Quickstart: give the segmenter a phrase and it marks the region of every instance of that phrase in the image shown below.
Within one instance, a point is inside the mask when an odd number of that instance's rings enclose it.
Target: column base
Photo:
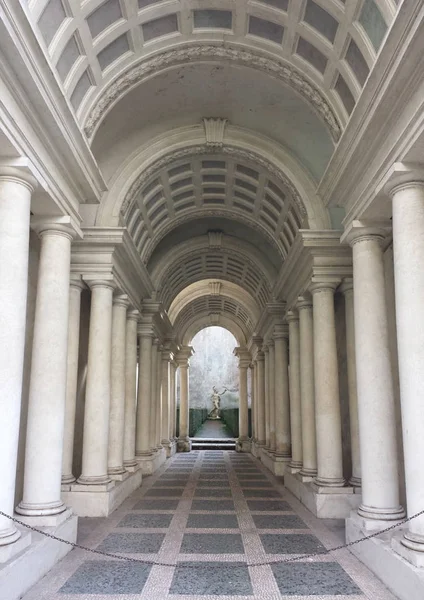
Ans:
[[[22,527],[22,535],[18,543],[22,540],[27,544],[6,562],[0,566],[0,600],[18,600],[43,577],[68,553],[72,550],[71,546],[36,533],[30,534]],[[70,512],[66,510],[67,519],[53,529],[49,528],[48,533],[71,542],[76,542],[78,518]]]
[[[405,547],[402,542],[407,525],[403,524],[397,529],[377,537],[365,540],[350,547],[349,550],[360,560],[401,600],[422,600],[424,596],[424,569],[414,566],[412,554],[417,554]],[[352,542],[369,535],[373,530],[369,528],[371,524],[376,529],[375,522],[360,517],[355,511],[346,520],[346,542]],[[394,523],[379,520],[378,527],[384,528]]]
[[[62,475],[61,482],[62,485],[68,485],[76,482],[76,478],[71,474],[67,475]]]
[[[287,467],[287,471],[293,474],[298,473],[301,471],[303,464],[301,461],[294,461],[293,458]]]
[[[14,511],[24,517],[29,517],[34,520],[30,522],[35,524],[35,518],[37,518],[37,525],[54,526],[58,524],[56,515],[57,516],[64,512],[68,509],[62,501],[57,501],[50,503],[40,504],[32,503],[28,503],[21,501]]]
[[[86,485],[108,485],[111,481],[110,477],[106,474],[105,475],[97,476],[87,476],[81,475],[77,480],[77,484]]]
[[[379,509],[375,507],[369,507],[362,504],[358,507],[358,515],[363,518],[367,520],[371,520],[384,522],[391,521],[398,521],[402,520],[405,516],[405,511],[402,506],[390,508]],[[388,526],[386,522],[386,527]]]
[[[173,440],[163,440],[162,443],[166,454],[166,458],[170,458],[171,457],[176,453],[177,449],[177,445],[175,441]]]
[[[254,456],[260,460],[261,458],[262,453],[263,443],[262,444],[257,440],[252,440],[251,445],[251,452]]]
[[[291,459],[290,457],[280,456],[276,453],[274,454],[269,451],[262,449],[261,454],[261,460],[266,468],[277,477],[283,477],[287,470],[288,465]]]
[[[121,473],[114,474],[110,473],[110,477],[112,481],[123,481],[128,478],[130,474],[128,471],[125,470]]]
[[[32,539],[32,535],[30,531],[22,527],[15,530],[14,534],[5,538],[1,538],[0,543],[0,565],[7,562],[20,553],[31,544]],[[1,566],[0,568],[0,574],[1,572]]]
[[[315,486],[320,489],[324,489],[329,488],[327,489],[335,488],[337,489],[344,488],[346,481],[343,477],[341,478],[326,478],[316,477],[314,481]]]
[[[410,532],[406,531],[403,536],[396,538],[395,535],[392,539],[392,549],[415,567],[420,568],[424,568],[424,536],[417,535]]]
[[[361,478],[353,476],[349,479],[348,484],[350,486],[356,488],[361,488],[362,486]]]
[[[340,487],[342,488],[327,488],[316,486],[312,481],[304,482],[300,473],[293,474],[286,470],[284,478],[284,483],[288,490],[318,518],[345,518],[350,515],[351,511],[358,508],[361,501],[361,495],[355,493],[354,488]]]
[[[191,452],[192,446],[190,439],[186,438],[179,438],[177,441],[177,452]]]
[[[22,522],[31,526],[38,527],[57,527],[62,523],[69,519],[72,514],[71,509],[63,504],[65,510],[60,513],[52,515],[35,515],[31,516],[19,514],[19,518]]]
[[[149,475],[155,472],[166,460],[166,453],[164,448],[161,448],[161,450],[146,456],[136,456],[137,460],[140,466],[141,473],[145,475]]]
[[[309,467],[302,466],[302,468],[299,473],[300,477],[303,477],[302,481],[306,482],[311,481],[317,476],[317,469],[307,468]]]
[[[82,517],[104,517],[109,515],[114,510],[134,491],[141,485],[142,477],[142,473],[140,469],[132,473],[128,473],[124,481],[114,481],[104,486],[94,485],[82,485],[77,483],[71,486],[70,491],[62,491],[62,499],[71,507],[75,514]]]
[[[129,461],[124,461],[124,466],[127,472],[132,473],[140,469],[140,466],[136,459],[134,458],[133,460]]]
[[[244,437],[242,438],[238,438],[236,441],[236,451],[239,452],[247,452],[247,453],[251,451],[251,441],[248,437]]]

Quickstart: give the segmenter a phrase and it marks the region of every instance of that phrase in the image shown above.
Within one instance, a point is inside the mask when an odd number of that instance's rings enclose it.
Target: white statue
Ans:
[[[209,413],[208,418],[211,419],[220,419],[220,414],[219,416],[220,409],[220,405],[221,395],[223,395],[227,390],[227,388],[223,388],[225,389],[220,393],[219,393],[217,388],[213,385],[213,393],[211,396],[211,398],[213,406],[212,411]]]

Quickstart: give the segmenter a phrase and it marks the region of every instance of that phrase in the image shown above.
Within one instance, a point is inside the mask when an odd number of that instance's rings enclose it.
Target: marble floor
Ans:
[[[107,519],[80,519],[79,543],[92,548],[147,562],[130,562],[89,553],[82,550],[73,550],[42,580],[24,596],[23,600],[286,600],[396,600],[376,577],[346,549],[330,553],[326,550],[340,544],[340,529],[336,524],[324,523],[313,516],[251,455],[223,451],[199,451],[175,456],[159,471],[144,480],[141,488],[134,493]],[[281,562],[292,557],[301,557],[295,562]],[[301,556],[314,552],[314,557]]]
[[[234,438],[233,433],[226,427],[225,423],[221,420],[215,420],[207,419],[195,434],[194,438],[202,438],[219,439],[223,438],[227,439],[230,438]]]

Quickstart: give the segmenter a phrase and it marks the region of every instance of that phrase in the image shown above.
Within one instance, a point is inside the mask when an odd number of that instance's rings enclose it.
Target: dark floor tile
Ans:
[[[307,525],[296,515],[260,515],[256,514],[252,515],[255,525],[258,529],[308,529]]]
[[[151,528],[168,528],[174,515],[170,514],[136,514],[128,514],[119,522],[117,527]]]
[[[151,565],[129,563],[122,561],[99,561],[88,561],[81,565],[62,587],[59,591],[65,594],[83,594],[85,598],[87,594],[141,594],[151,569]]]
[[[217,489],[205,488],[201,487],[201,488],[195,490],[194,498],[203,497],[215,497],[230,498],[232,497],[230,489],[221,488]]]
[[[218,511],[234,511],[235,509],[234,503],[230,500],[193,500],[191,510],[199,510],[215,512]]]
[[[342,595],[361,595],[361,591],[339,564],[335,563],[296,563],[287,564],[278,564],[270,565],[278,586],[281,595],[317,596],[324,595],[329,595],[333,596]]]
[[[228,481],[228,474],[226,473],[201,473],[199,479],[202,480],[209,479],[218,480],[224,480]]]
[[[247,500],[249,510],[254,511],[292,511],[292,510],[289,504],[283,501],[273,500]]]
[[[308,554],[317,552],[321,554],[327,552],[325,548],[315,536],[308,534],[261,534],[260,537],[262,544],[267,554]]]
[[[265,478],[264,480],[260,480],[246,481],[241,482],[240,485],[242,489],[253,488],[257,488],[275,490],[274,486],[268,481]]]
[[[170,594],[190,595],[207,595],[218,596],[225,595],[229,596],[238,595],[253,595],[253,591],[247,565],[240,563],[203,563],[181,563],[176,567],[170,590]]]
[[[151,489],[145,493],[145,497],[151,497],[153,496],[162,498],[167,497],[180,497],[183,493],[185,488],[178,487],[173,488],[169,488]]]
[[[259,489],[243,489],[243,493],[246,498],[273,498],[277,499],[282,497],[280,493],[274,490],[264,489],[263,490]]]
[[[263,481],[267,482],[269,481],[263,474],[257,473],[259,474],[253,473],[247,473],[249,474],[242,473],[238,473],[237,476],[240,482],[241,481]]]
[[[198,489],[199,488],[205,488],[216,487],[225,488],[229,487],[229,481],[227,480],[217,480],[211,479],[209,480],[199,480],[197,484]]]
[[[134,506],[135,511],[136,510],[176,510],[178,505],[179,501],[178,499],[143,499]]]
[[[177,479],[178,480],[170,479],[167,479],[163,480],[159,480],[154,483],[151,489],[153,489],[159,487],[176,487],[185,488],[186,484],[186,482],[182,482]]]
[[[107,552],[134,553],[156,553],[160,550],[165,534],[161,533],[110,533],[96,549]]]
[[[184,534],[180,552],[182,553],[205,554],[244,554],[244,549],[241,534],[217,534],[209,533],[205,534],[189,533]]]
[[[236,515],[208,514],[190,514],[187,524],[187,528],[217,528],[221,529],[238,528],[238,521]]]

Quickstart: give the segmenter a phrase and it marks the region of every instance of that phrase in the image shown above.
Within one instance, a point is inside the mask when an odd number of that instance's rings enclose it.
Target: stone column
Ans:
[[[81,293],[85,286],[81,279],[79,278],[70,280],[69,305],[68,334],[67,369],[66,398],[65,409],[65,420],[62,463],[62,484],[69,484],[74,483],[76,479],[73,474],[73,461],[74,439],[78,376],[79,343],[80,325]]]
[[[264,358],[264,396],[264,411],[265,433],[265,449],[269,450],[270,446],[270,406],[269,383],[269,350],[268,345],[263,346]]]
[[[398,349],[403,435],[406,489],[408,517],[424,509],[424,474],[422,464],[424,453],[424,408],[423,395],[424,373],[424,319],[423,315],[424,299],[424,181],[412,181],[394,187],[391,193],[393,204],[393,232],[397,341]],[[424,566],[424,515],[409,522],[409,527],[402,540],[403,545],[419,553],[416,562],[417,566]]]
[[[276,440],[276,457],[289,458],[291,454],[290,421],[290,404],[289,393],[288,370],[288,328],[284,325],[277,325],[274,332],[275,354],[275,418]]]
[[[28,277],[28,267],[31,195],[36,185],[36,181],[14,169],[6,170],[0,169],[0,295],[2,303],[0,314],[0,393],[3,416],[0,420],[0,469],[2,481],[0,487],[0,509],[7,514],[13,515],[21,404],[25,339]],[[9,519],[0,516],[0,548],[8,545],[19,539],[20,533]],[[8,557],[9,551],[5,549],[4,554]]]
[[[157,349],[157,372],[156,376],[157,380],[157,387],[156,422],[155,432],[156,438],[156,447],[159,451],[163,448],[162,441],[162,420],[163,416],[162,395],[162,358],[163,346],[158,344]],[[169,418],[168,421],[169,424]]]
[[[315,477],[317,473],[317,460],[315,414],[314,373],[313,328],[312,301],[307,297],[298,298],[297,307],[299,314],[300,354],[300,382],[301,404],[302,428],[302,446],[303,464],[300,474],[305,477]]]
[[[250,355],[248,351],[238,347],[234,351],[234,353],[239,359],[238,367],[239,371],[239,436],[238,441],[241,448],[243,447],[243,443],[245,443],[249,440],[248,433],[248,388],[247,375],[250,362]]]
[[[151,448],[149,431],[150,429],[150,409],[152,397],[152,346],[154,335],[151,327],[143,325],[139,325],[138,331],[139,337],[139,359],[138,382],[138,395],[136,419],[136,456],[151,456]]]
[[[180,369],[180,402],[179,425],[178,451],[183,452],[189,452],[191,449],[191,444],[189,438],[189,359],[193,352],[192,348],[188,347],[182,349],[177,357],[177,361]]]
[[[126,314],[129,303],[127,295],[116,295],[113,300],[112,321],[112,341],[111,364],[111,395],[109,421],[108,474],[113,477],[122,475],[126,471],[123,464],[124,446],[125,404],[126,373],[125,362],[126,336]]]
[[[133,471],[137,464],[135,457],[136,414],[136,410],[137,354],[137,327],[139,315],[139,310],[132,309],[127,312],[126,331],[125,364],[125,405],[124,448],[124,466],[128,471]]]
[[[151,375],[151,390],[150,413],[150,425],[149,430],[150,448],[152,452],[156,452],[157,448],[157,436],[156,425],[158,406],[158,360],[160,360],[158,356],[158,350],[160,346],[160,341],[154,338],[152,346]]]
[[[161,431],[161,441],[163,446],[167,449],[167,453],[169,454],[171,446],[170,437],[170,422],[171,418],[170,409],[170,392],[171,386],[170,384],[171,368],[170,362],[172,358],[172,355],[169,350],[163,350],[161,357],[161,370],[162,392],[162,408]]]
[[[176,361],[172,360],[170,363],[170,389],[169,393],[170,403],[170,430],[169,437],[172,442],[176,439],[176,375],[178,366]]]
[[[32,351],[25,457],[25,465],[23,499],[15,510],[20,514],[33,517],[41,517],[39,524],[43,524],[42,517],[59,514],[66,509],[61,499],[61,478],[66,390],[70,268],[71,241],[74,235],[73,227],[61,224],[47,223],[36,226],[41,242]]]
[[[265,354],[259,350],[256,356],[257,376],[257,386],[256,407],[257,425],[256,429],[257,435],[257,444],[260,448],[265,446],[265,438],[266,434],[265,423]]]
[[[302,439],[302,422],[300,381],[300,344],[299,317],[297,312],[289,311],[286,318],[289,325],[289,363],[290,375],[289,379],[290,395],[290,417],[291,429],[292,459],[289,466],[293,471],[297,471],[301,469],[303,464]]]
[[[109,416],[111,388],[110,382],[111,364],[112,309],[114,284],[112,280],[93,280],[87,282],[91,290],[91,300],[87,376],[84,421],[82,464],[82,472],[77,483],[98,486],[110,482],[107,466],[108,456]]]
[[[275,345],[273,340],[270,340],[268,344],[269,351],[268,372],[269,413],[269,430],[270,444],[269,449],[271,453],[275,453],[276,449],[275,406]]]
[[[357,513],[365,518],[381,520],[399,520],[405,513],[399,503],[399,493],[394,395],[390,358],[382,244],[385,232],[373,229],[359,228],[350,232],[347,237],[353,248],[355,345],[356,362],[362,484],[362,503]]]
[[[349,485],[356,487],[361,487],[361,473],[360,456],[359,433],[358,408],[357,394],[356,371],[355,346],[354,309],[353,286],[353,279],[344,281],[340,289],[344,296],[345,302],[346,336],[347,366],[349,404],[350,433],[351,441],[352,475],[349,481]]]
[[[257,398],[256,391],[255,363],[253,361],[250,365],[251,387],[251,432],[252,436],[251,437],[252,441],[256,441],[256,396]]]
[[[334,303],[334,291],[338,284],[326,282],[313,284],[310,289],[313,297],[314,363],[315,383],[315,411],[317,446],[318,470],[316,484],[322,487],[340,487],[344,486],[342,451],[341,422],[336,337]]]

